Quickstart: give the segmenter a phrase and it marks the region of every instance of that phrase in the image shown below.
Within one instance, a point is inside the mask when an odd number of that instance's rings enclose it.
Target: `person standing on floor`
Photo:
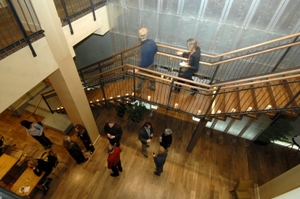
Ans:
[[[148,143],[150,143],[152,139],[153,135],[153,131],[152,124],[149,122],[147,122],[140,128],[138,138],[141,141],[142,145],[142,154],[146,157],[148,157],[147,151],[147,147],[149,147]]]
[[[155,54],[157,53],[158,49],[156,44],[152,39],[148,39],[148,30],[145,28],[141,28],[139,31],[139,36],[142,45],[140,51],[140,60],[139,67],[144,68],[146,68],[154,70],[155,66],[153,63],[154,61]],[[139,78],[136,90],[137,93],[140,93],[144,82],[144,78]],[[155,90],[155,81],[156,80],[152,79],[150,81],[150,88],[151,90]],[[138,70],[135,71],[138,72]]]
[[[106,134],[108,138],[111,145],[115,145],[119,147],[120,145],[120,140],[123,133],[121,126],[117,124],[113,121],[112,120],[108,122],[107,122],[104,127],[104,131]]]
[[[161,136],[159,140],[160,141],[160,145],[166,149],[169,147],[170,147],[170,146],[172,142],[172,130],[168,128],[166,129],[165,130],[165,131]]]
[[[121,150],[118,146],[115,146],[110,144],[109,146],[108,144],[107,150],[109,154],[107,161],[108,165],[108,169],[111,169],[113,173],[110,174],[110,176],[115,177],[119,176],[119,172],[122,172],[123,170],[121,164],[120,156]]]
[[[48,149],[51,148],[52,144],[52,143],[45,135],[43,130],[43,126],[41,124],[30,122],[26,120],[23,120],[19,123],[26,128],[27,135],[30,135],[35,139],[41,144],[44,146],[44,149]]]
[[[90,151],[90,154],[93,154],[95,149],[92,143],[87,131],[84,127],[79,124],[78,123],[75,127],[75,131],[77,132],[77,137],[79,137],[85,146],[87,152]]]
[[[168,150],[163,148],[164,147],[160,147],[159,153],[157,155],[154,153],[151,155],[153,156],[156,167],[156,171],[154,171],[154,174],[158,176],[160,176],[163,171],[163,167],[165,163],[168,153]]]
[[[179,51],[175,53],[178,55],[180,55],[186,58],[188,58],[188,63],[183,62],[179,65],[186,67],[188,68],[182,73],[184,74],[178,76],[185,79],[193,80],[192,77],[194,74],[198,72],[200,59],[201,57],[201,51],[199,46],[198,45],[198,41],[193,38],[191,38],[186,41],[187,49],[188,47],[188,52],[183,52]],[[175,90],[174,88],[173,92],[179,93],[181,85],[176,85]],[[191,89],[194,91],[190,94],[193,95],[197,92],[197,89]]]
[[[85,157],[77,143],[72,140],[71,139],[69,136],[65,136],[64,140],[63,141],[63,145],[67,150],[72,157],[74,158],[78,165],[79,164],[86,162],[89,159]]]

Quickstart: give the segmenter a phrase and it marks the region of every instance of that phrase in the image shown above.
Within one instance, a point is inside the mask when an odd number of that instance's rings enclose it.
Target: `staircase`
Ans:
[[[49,108],[46,103],[42,98],[41,94],[53,90],[53,88],[49,85],[42,82],[33,89],[27,93],[31,93],[31,98],[26,100],[23,100],[22,103],[18,101],[19,106],[18,111],[19,109],[19,114],[24,112],[24,110],[25,110],[32,113],[33,117],[36,115],[40,116],[44,118],[41,122],[43,123],[44,127],[49,128],[58,132],[60,132],[64,134],[67,134],[72,130],[73,126],[67,114],[60,114],[55,112],[52,114],[49,109]],[[61,105],[60,101],[59,101],[55,99],[48,99],[48,103],[52,104],[53,106],[60,107]],[[32,120],[33,118],[28,118],[28,120]],[[25,97],[24,97],[20,99],[25,99]]]

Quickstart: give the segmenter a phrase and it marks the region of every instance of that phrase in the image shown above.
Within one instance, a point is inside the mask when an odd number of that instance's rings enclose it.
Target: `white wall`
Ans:
[[[38,56],[33,57],[32,53],[28,47],[23,48],[2,60],[0,62],[0,91],[1,95],[0,102],[0,112],[1,112],[10,106],[14,102],[16,101],[29,90],[39,83],[58,68],[58,67],[52,55],[51,51],[47,42],[46,38],[42,38],[32,44]]]
[[[46,42],[58,42],[57,40],[53,41],[46,36],[53,33],[45,32],[46,37],[40,39],[32,44],[38,56],[33,57],[31,52],[28,46],[16,52],[0,61],[0,91],[1,95],[0,100],[0,112],[2,112],[32,88],[47,77],[56,70],[59,68],[54,58],[54,54],[64,54],[64,52],[60,52],[59,50],[51,51],[50,45]],[[70,35],[70,31],[68,26],[63,27],[63,31],[66,37],[61,39],[67,41],[68,45],[73,57],[76,55],[73,50],[73,46],[97,30],[105,34],[109,29],[108,21],[107,17],[106,6],[96,10],[97,21],[94,21],[92,13],[89,14],[82,18],[77,20],[72,24],[74,31],[74,35]],[[52,17],[58,17],[57,15]],[[42,28],[43,24],[41,24]]]

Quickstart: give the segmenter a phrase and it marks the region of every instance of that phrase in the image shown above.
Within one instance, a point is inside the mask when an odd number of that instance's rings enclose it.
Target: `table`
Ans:
[[[15,158],[6,154],[3,154],[0,158],[0,180],[8,173],[11,168],[15,165],[18,160],[18,159]]]
[[[20,196],[29,196],[30,194],[38,184],[38,183],[43,177],[45,173],[44,171],[41,175],[42,176],[37,176],[33,171],[32,169],[28,167],[21,175],[13,185],[11,188],[11,191],[19,195]],[[28,192],[20,193],[19,191],[21,187],[30,187],[29,191]]]

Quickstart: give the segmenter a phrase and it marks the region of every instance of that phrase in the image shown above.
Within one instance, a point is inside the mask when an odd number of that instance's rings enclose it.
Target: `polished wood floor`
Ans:
[[[288,154],[286,148],[277,145],[259,146],[250,141],[239,138],[235,140],[233,136],[213,131],[208,136],[207,131],[202,134],[192,153],[185,152],[196,122],[187,121],[189,117],[176,113],[174,117],[165,115],[166,110],[154,111],[151,117],[147,112],[145,120],[152,122],[154,129],[154,138],[148,149],[148,153],[158,150],[159,143],[157,139],[167,126],[173,130],[173,140],[162,175],[158,177],[153,174],[155,166],[152,157],[145,158],[141,153],[141,145],[137,138],[138,130],[144,123],[135,123],[125,118],[118,118],[113,108],[109,109],[94,109],[93,111],[101,136],[95,144],[96,152],[92,155],[87,154],[90,160],[78,166],[62,146],[63,134],[47,129],[45,131],[46,136],[50,138],[53,143],[52,150],[58,155],[60,163],[55,172],[59,177],[52,176],[53,180],[49,192],[44,197],[42,191],[37,190],[32,198],[67,199],[134,199],[138,198],[151,199],[230,199],[234,197],[229,193],[238,179],[253,179],[259,186],[297,165],[300,161],[292,155]],[[19,123],[22,119],[27,119],[29,113],[25,113],[19,118],[6,111],[0,114],[0,132],[8,139],[12,139],[11,143],[26,151],[29,157],[38,158],[44,151],[43,147],[32,138],[26,135],[25,130]],[[102,131],[105,121],[112,118],[122,126],[124,132],[121,142],[122,151],[121,156],[123,171],[119,177],[114,178],[109,175],[111,171],[107,169],[107,154],[105,148],[108,142]],[[13,180],[7,184],[2,183],[7,189],[13,184]]]

